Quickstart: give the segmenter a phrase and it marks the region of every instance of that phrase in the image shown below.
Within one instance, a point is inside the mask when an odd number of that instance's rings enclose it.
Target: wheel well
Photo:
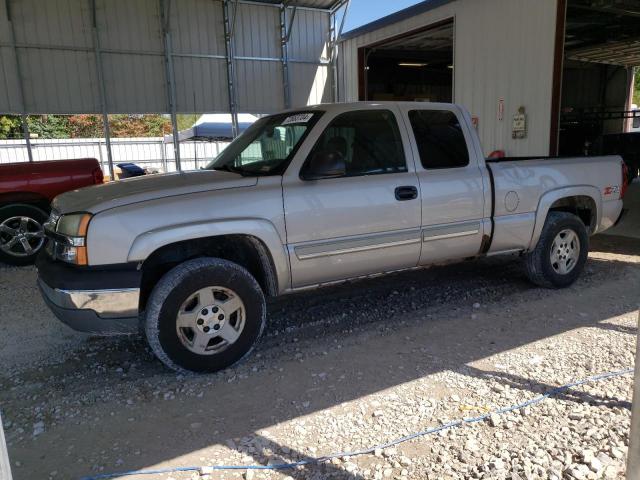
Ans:
[[[215,257],[231,261],[244,267],[256,278],[264,293],[271,296],[277,295],[278,287],[272,258],[267,248],[262,241],[255,237],[248,235],[224,235],[222,236],[208,237],[178,242],[164,246],[153,252],[142,264],[142,274],[140,298],[140,311],[145,309],[147,300],[153,288],[162,276],[177,265],[187,260],[200,257]]]
[[[16,204],[25,204],[34,206],[48,213],[50,210],[50,203],[47,198],[39,194],[31,192],[10,192],[8,193],[0,194],[0,208]]]
[[[556,200],[550,207],[549,211],[559,211],[571,213],[579,217],[585,225],[591,234],[596,228],[597,212],[596,202],[590,196],[574,196],[572,197],[567,197]]]

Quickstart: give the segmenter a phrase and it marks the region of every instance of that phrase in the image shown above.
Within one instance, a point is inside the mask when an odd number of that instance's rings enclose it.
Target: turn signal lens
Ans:
[[[92,215],[88,213],[79,213],[62,215],[57,223],[56,233],[65,239],[56,242],[55,251],[55,257],[66,262],[78,265],[88,265],[88,255],[86,243],[86,239],[88,228]]]

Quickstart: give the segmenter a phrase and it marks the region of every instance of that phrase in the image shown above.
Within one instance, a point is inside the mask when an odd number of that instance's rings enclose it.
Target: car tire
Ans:
[[[262,334],[266,320],[266,306],[264,294],[255,278],[242,266],[226,260],[215,258],[197,258],[178,265],[164,275],[153,289],[147,303],[144,321],[144,332],[148,343],[156,356],[167,366],[175,371],[204,372],[214,372],[228,367],[242,360],[252,351]]]
[[[524,255],[527,276],[532,283],[547,288],[564,288],[575,282],[583,269],[587,259],[589,246],[589,240],[587,230],[583,222],[575,215],[565,212],[549,212],[537,244],[534,250]]]
[[[43,223],[48,219],[48,214],[40,208],[26,204],[12,204],[0,208],[0,261],[11,265],[20,266],[32,264],[45,243]]]

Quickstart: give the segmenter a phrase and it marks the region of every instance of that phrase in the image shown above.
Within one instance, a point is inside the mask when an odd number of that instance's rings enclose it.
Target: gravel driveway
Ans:
[[[34,286],[36,270],[0,267],[0,402],[15,479],[76,479],[86,475],[145,468],[194,465],[279,463],[367,447],[426,428],[533,398],[554,386],[602,372],[633,367],[640,286],[640,236],[626,228],[623,235],[594,236],[587,269],[575,286],[555,292],[528,285],[517,258],[492,258],[400,274],[292,296],[270,302],[267,334],[253,355],[241,365],[215,375],[186,377],[165,370],[138,338],[91,338],[68,330],[50,315]],[[572,389],[552,400],[476,424],[448,430],[375,453],[282,472],[233,471],[213,474],[215,478],[375,479],[534,478],[623,478],[629,427],[632,379],[630,375]],[[175,473],[131,479],[201,478],[195,473]],[[638,183],[632,195],[639,196]]]

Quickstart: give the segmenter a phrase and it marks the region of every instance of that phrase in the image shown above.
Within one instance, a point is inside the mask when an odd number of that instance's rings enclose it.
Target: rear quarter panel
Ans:
[[[490,163],[495,185],[495,200],[494,211],[495,229],[491,252],[495,252],[512,248],[532,248],[536,242],[549,209],[555,200],[570,196],[588,196],[592,198],[597,208],[597,218],[594,233],[606,229],[614,223],[621,208],[619,197],[622,179],[620,157],[608,156],[606,157],[580,157],[498,162]]]

